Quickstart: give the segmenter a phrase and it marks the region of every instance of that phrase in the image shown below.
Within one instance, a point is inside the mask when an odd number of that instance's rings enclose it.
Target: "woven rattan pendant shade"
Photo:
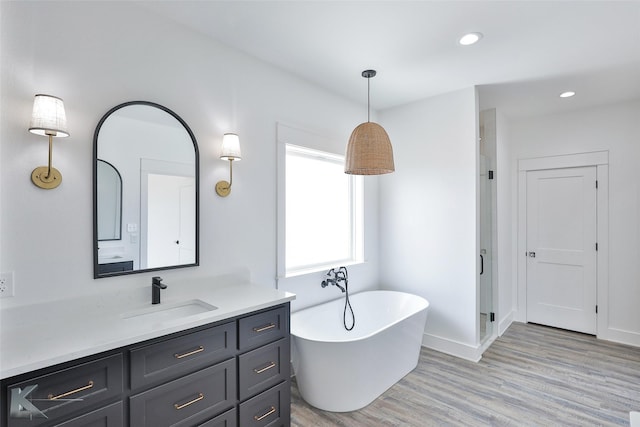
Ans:
[[[376,175],[390,173],[395,170],[393,156],[392,146],[388,135],[382,126],[373,122],[366,122],[357,126],[352,133],[347,146],[345,166],[345,173],[359,175]]]
[[[370,106],[370,79],[376,75],[376,70],[366,70],[362,72],[362,76],[367,78],[368,100],[368,117],[367,122],[361,124],[356,127],[352,133],[348,143],[346,152],[345,169],[345,174],[364,175],[379,175],[394,172],[395,168],[394,163],[392,146],[388,135],[382,126],[369,120]]]

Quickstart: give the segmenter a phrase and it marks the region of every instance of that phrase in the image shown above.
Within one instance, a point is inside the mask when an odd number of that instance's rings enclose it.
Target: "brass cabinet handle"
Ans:
[[[180,410],[193,404],[199,401],[204,399],[204,397],[203,393],[198,393],[198,397],[190,401],[183,404],[174,404],[174,406],[176,410]]]
[[[270,362],[270,364],[260,369],[258,369],[254,368],[254,372],[257,374],[260,374],[264,372],[277,366],[275,362]]]
[[[177,353],[173,356],[177,359],[181,359],[201,352],[204,351],[204,347],[203,346],[199,346],[198,348],[192,351],[186,353],[180,354]]]
[[[271,406],[270,410],[261,416],[254,415],[254,420],[259,421],[276,412],[276,408],[273,406]]]
[[[276,327],[276,324],[272,323],[268,324],[270,325],[266,325],[261,327],[254,327],[253,330],[255,332],[262,332]]]
[[[95,385],[93,381],[89,381],[87,385],[55,396],[53,394],[49,394],[48,397],[49,400],[57,400],[68,396],[91,388]]]

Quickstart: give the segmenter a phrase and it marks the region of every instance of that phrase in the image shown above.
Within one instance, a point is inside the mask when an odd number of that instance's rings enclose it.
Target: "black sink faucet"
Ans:
[[[158,276],[156,276],[152,278],[152,304],[159,304],[160,302],[161,289],[166,289],[167,285],[162,283],[162,278]]]

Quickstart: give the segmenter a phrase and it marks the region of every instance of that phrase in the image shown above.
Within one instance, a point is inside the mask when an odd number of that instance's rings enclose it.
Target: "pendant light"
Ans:
[[[388,135],[384,128],[378,124],[370,121],[370,79],[376,75],[376,70],[366,70],[362,72],[362,76],[367,79],[368,95],[368,113],[367,122],[360,124],[353,130],[346,149],[345,173],[359,175],[380,175],[395,171],[392,146]]]

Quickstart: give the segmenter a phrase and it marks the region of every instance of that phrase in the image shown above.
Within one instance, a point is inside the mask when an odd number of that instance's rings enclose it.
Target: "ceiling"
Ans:
[[[481,108],[499,108],[508,118],[553,113],[640,98],[640,1],[323,1],[262,1],[175,1],[145,2],[144,6],[210,37],[356,102],[366,103],[366,80],[360,76],[363,70],[373,68],[379,73],[371,82],[371,107],[380,110],[472,86],[479,86]],[[457,39],[467,32],[480,32],[485,36],[473,46],[460,46]],[[576,91],[576,97],[562,99],[557,96],[566,89]]]

